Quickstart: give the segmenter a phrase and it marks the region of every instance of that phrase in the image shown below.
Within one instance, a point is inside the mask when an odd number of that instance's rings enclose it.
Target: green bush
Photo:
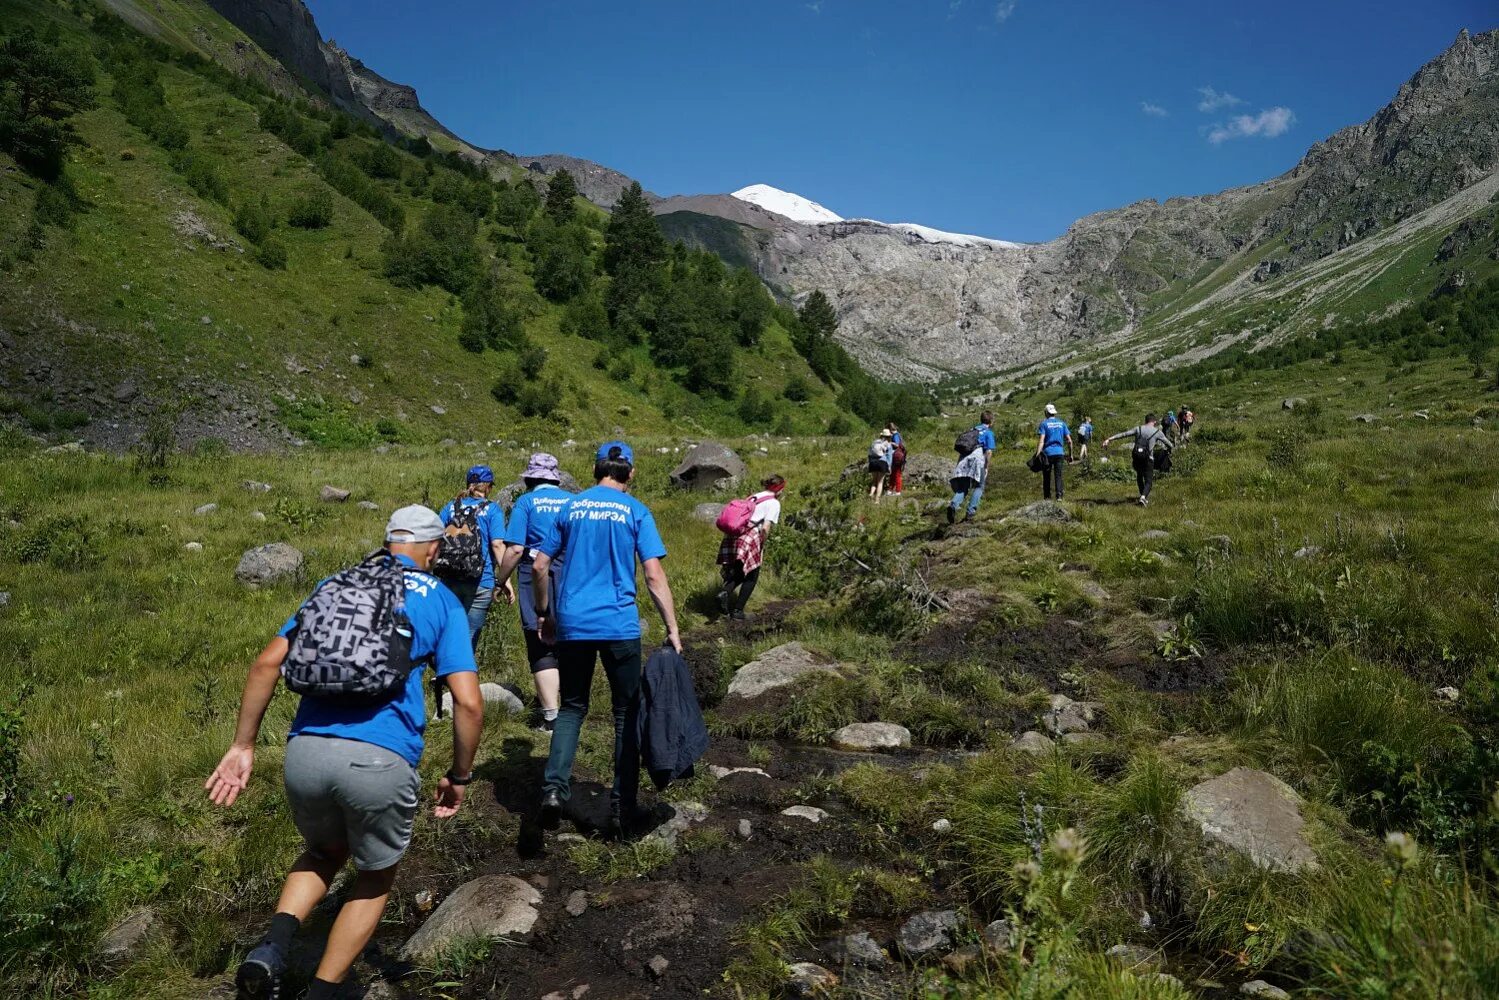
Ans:
[[[330,192],[322,188],[295,199],[288,210],[288,224],[294,227],[306,229],[322,229],[330,225],[333,217],[333,200]]]
[[[270,234],[275,225],[275,219],[271,211],[268,199],[263,193],[258,200],[248,200],[241,203],[236,212],[234,223],[236,230],[249,241],[257,245],[263,242]]]
[[[221,204],[227,204],[229,199],[229,186],[219,171],[217,160],[211,155],[195,149],[182,149],[173,154],[171,162],[174,168],[198,195]]]
[[[287,267],[288,257],[285,245],[278,239],[274,237],[267,237],[255,251],[255,260],[269,270],[283,270]]]

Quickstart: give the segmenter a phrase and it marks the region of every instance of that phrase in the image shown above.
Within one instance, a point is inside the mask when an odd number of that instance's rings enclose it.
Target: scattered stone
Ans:
[[[1204,544],[1210,546],[1214,547],[1226,555],[1231,553],[1232,549],[1232,541],[1230,537],[1226,535],[1213,535],[1204,539]]]
[[[663,977],[670,967],[670,961],[663,956],[658,954],[650,959],[647,966],[654,977],[658,979]]]
[[[558,843],[582,843],[587,840],[583,835],[570,831],[558,833],[555,838]]]
[[[248,550],[242,556],[235,570],[235,578],[246,586],[254,588],[272,585],[286,579],[294,579],[300,575],[304,562],[303,554],[293,546],[279,541]]]
[[[1152,529],[1144,531],[1140,534],[1140,538],[1144,540],[1164,540],[1169,538],[1169,532],[1158,529]]]
[[[190,552],[203,552],[204,547],[201,542],[194,541],[190,541],[184,544],[184,550]]]
[[[1246,856],[1261,869],[1292,873],[1317,867],[1316,855],[1304,838],[1300,796],[1281,780],[1263,771],[1244,768],[1235,768],[1225,774],[1194,786],[1183,797],[1182,812],[1210,840],[1231,848]]]
[[[1296,409],[1297,407],[1306,405],[1308,401],[1306,399],[1298,397],[1291,397],[1282,400],[1282,409],[1289,411]]]
[[[514,692],[500,684],[492,682],[480,683],[480,694],[486,706],[498,706],[511,715],[523,714],[526,710],[524,703]],[[441,712],[446,717],[451,717],[454,705],[451,692],[444,689],[441,701]]]
[[[1107,957],[1115,961],[1125,968],[1132,970],[1150,970],[1159,965],[1159,959],[1156,953],[1151,949],[1137,945],[1120,943],[1110,947],[1105,953]]]
[[[675,847],[678,836],[696,823],[700,823],[707,819],[709,811],[705,805],[695,802],[674,803],[672,816],[641,839],[657,839]]]
[[[735,775],[743,774],[757,777],[770,778],[769,774],[761,768],[751,767],[740,767],[728,768],[716,765],[710,765],[708,770],[713,777],[720,780],[726,779]]]
[[[137,957],[160,925],[160,918],[153,907],[141,906],[130,910],[105,932],[95,950],[96,957],[106,963],[127,963]]]
[[[1364,413],[1355,416],[1351,419],[1355,422],[1363,424],[1369,424],[1377,421],[1378,417],[1372,414]]]
[[[566,912],[571,916],[575,918],[582,916],[587,910],[589,906],[588,894],[583,890],[576,890],[568,896],[565,906]]]
[[[1307,545],[1296,549],[1292,556],[1297,559],[1305,559],[1312,558],[1320,554],[1321,548],[1315,545]]]
[[[414,894],[413,901],[416,908],[419,913],[425,914],[431,911],[436,904],[437,898],[435,891],[430,889],[423,889]]]
[[[257,510],[251,512],[250,516],[253,521],[260,522],[264,522],[268,519],[264,512]]]
[[[732,450],[717,442],[703,442],[690,449],[681,462],[670,474],[672,484],[682,489],[709,490],[736,486],[748,476],[747,466]]]
[[[740,838],[744,840],[748,840],[752,838],[753,831],[751,822],[748,818],[743,818],[738,821],[737,828],[737,833]]]
[[[208,315],[202,315],[199,320],[201,325],[212,325],[212,318]]]
[[[11,599],[11,594],[7,591],[0,591],[0,608],[8,606]]]
[[[358,501],[356,506],[361,509],[369,511],[378,511],[380,508],[379,504],[368,500]]]
[[[1012,951],[1015,945],[1015,939],[1014,928],[1007,919],[998,919],[987,925],[982,932],[982,936],[987,947],[992,951],[999,954],[1004,954]]]
[[[212,502],[201,505],[193,510],[195,516],[204,516],[209,515],[217,511],[218,505]]]
[[[903,924],[897,935],[897,943],[902,954],[913,961],[922,959],[940,951],[946,951],[952,947],[953,937],[962,925],[961,918],[955,910],[927,911],[914,915]]]
[[[1417,410],[1412,415],[1414,418],[1422,420],[1430,420],[1429,412],[1425,410]]]
[[[1102,739],[1101,735],[1096,733],[1090,732],[1076,731],[1062,734],[1060,738],[1061,742],[1068,745],[1080,745],[1096,743]]]
[[[429,407],[433,415],[442,416],[446,414],[445,408],[440,405],[434,404]]]
[[[456,942],[478,938],[491,940],[527,934],[536,923],[542,896],[534,887],[511,875],[486,875],[464,884],[451,894],[409,939],[399,953],[406,960],[430,959],[441,954]]]
[[[581,984],[568,991],[558,990],[544,996],[541,1000],[580,1000],[589,993],[591,988],[589,984]]]
[[[330,485],[325,485],[321,487],[319,494],[322,501],[327,502],[336,502],[341,503],[347,501],[351,494],[349,490],[337,488]]]
[[[815,824],[827,819],[829,814],[824,810],[816,807],[803,805],[798,805],[782,810],[781,815],[796,818],[805,819]]]
[[[799,642],[791,642],[770,649],[739,669],[731,680],[727,693],[729,697],[753,698],[771,690],[791,685],[817,675],[837,675],[837,668],[818,657]]]
[[[270,483],[251,480],[246,480],[242,482],[242,487],[246,492],[255,493],[268,493],[272,491],[273,487]]]
[[[1064,695],[1056,694],[1051,696],[1049,711],[1042,717],[1043,726],[1053,734],[1058,735],[1073,733],[1087,732],[1096,716],[1096,711],[1102,706],[1091,702],[1076,702]]]
[[[1017,520],[1032,523],[1068,523],[1074,520],[1073,516],[1057,501],[1044,500],[1035,502],[1012,511],[1005,520]]]
[[[888,956],[868,932],[860,931],[845,936],[832,942],[828,949],[842,964],[876,969],[885,967],[888,962]]]
[[[961,978],[976,965],[982,962],[985,953],[979,945],[970,944],[957,949],[943,958],[942,963],[945,969],[953,976]]]
[[[1054,752],[1055,746],[1053,740],[1040,732],[1032,730],[1023,733],[1009,744],[1012,750],[1036,756],[1047,756]]]
[[[799,962],[789,966],[786,984],[789,994],[798,997],[813,997],[827,994],[838,985],[838,977],[828,970],[812,962]]]
[[[1179,989],[1183,989],[1183,984],[1179,978],[1171,974],[1157,971],[1140,974],[1137,978],[1141,980],[1158,983],[1164,986]]]
[[[931,827],[933,831],[939,834],[946,834],[952,831],[952,824],[950,820],[944,817],[934,821]]]
[[[132,381],[125,381],[115,387],[112,394],[115,401],[122,403],[127,403],[134,399],[138,394],[138,388]]]
[[[707,524],[715,524],[725,505],[718,503],[700,503],[694,507],[692,515],[694,519]]]
[[[1435,694],[1440,700],[1454,703],[1458,701],[1460,697],[1460,692],[1457,688],[1450,686],[1436,688]]]
[[[1238,991],[1241,995],[1266,1000],[1290,1000],[1290,993],[1263,980],[1254,980],[1242,984]]]
[[[846,749],[865,750],[902,748],[911,746],[912,738],[910,731],[905,727],[894,723],[878,722],[855,723],[842,727],[833,734],[832,740],[835,745]]]
[[[83,454],[85,451],[82,441],[74,441],[50,447],[44,450],[44,454],[53,455],[62,455]]]
[[[1078,584],[1078,590],[1086,597],[1100,603],[1107,603],[1112,599],[1108,590],[1095,580],[1085,579]]]

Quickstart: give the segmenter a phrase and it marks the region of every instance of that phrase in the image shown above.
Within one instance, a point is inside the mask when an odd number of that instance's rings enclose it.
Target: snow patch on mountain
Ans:
[[[884,223],[877,220],[854,220],[852,221],[870,222],[914,236],[928,243],[941,243],[973,248],[1012,249],[1022,249],[1025,244],[971,235],[951,233],[912,223]]]
[[[762,184],[756,184],[732,192],[732,197],[754,204],[800,223],[811,224],[834,223],[843,221],[841,217],[819,204],[796,194]]]

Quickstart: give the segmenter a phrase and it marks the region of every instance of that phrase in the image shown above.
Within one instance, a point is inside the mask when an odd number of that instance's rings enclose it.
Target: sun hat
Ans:
[[[633,451],[627,443],[621,440],[616,440],[601,445],[596,452],[596,461],[612,459],[621,460],[633,466]]]
[[[882,438],[892,438],[892,432],[887,428],[881,430],[879,436]]]
[[[445,531],[445,527],[438,515],[430,509],[418,504],[400,508],[391,515],[386,528],[386,540],[402,543],[418,543],[431,541],[442,537]]]
[[[466,480],[467,484],[492,483],[496,480],[492,470],[489,466],[480,464],[470,468],[467,474]]]
[[[1054,404],[1048,403],[1045,407],[1045,413],[1049,416],[1055,416],[1057,413],[1057,409]]]
[[[561,482],[558,458],[548,453],[535,453],[530,456],[529,463],[522,475],[522,480],[541,480],[557,484]]]

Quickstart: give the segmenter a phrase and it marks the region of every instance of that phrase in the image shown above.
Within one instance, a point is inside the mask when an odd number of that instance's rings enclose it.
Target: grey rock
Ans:
[[[1055,524],[1072,522],[1074,518],[1059,502],[1044,500],[1032,503],[1012,511],[1006,519],[1039,524]]]
[[[201,542],[194,541],[189,541],[182,546],[186,552],[201,552],[205,549]]]
[[[786,983],[787,992],[796,997],[812,997],[828,995],[838,984],[838,977],[823,967],[810,962],[800,962],[789,965]]]
[[[268,586],[284,580],[297,578],[301,573],[304,562],[303,554],[296,548],[286,543],[276,542],[248,550],[243,554],[235,570],[235,577],[240,583],[252,588]]]
[[[434,415],[441,416],[446,414],[445,408],[440,405],[434,404],[430,406],[430,410]]]
[[[1232,541],[1230,537],[1226,535],[1213,535],[1204,539],[1204,544],[1216,548],[1225,555],[1231,553],[1232,549]]]
[[[744,840],[748,840],[752,838],[753,834],[753,829],[750,819],[743,818],[738,821],[736,831],[739,837]]]
[[[108,929],[96,946],[95,957],[106,963],[127,963],[138,957],[151,938],[160,928],[160,919],[155,909],[149,906],[140,906],[130,910]]]
[[[526,882],[511,875],[486,875],[464,884],[451,894],[409,939],[400,951],[401,958],[409,960],[429,959],[439,955],[455,942],[476,939],[499,939],[524,935],[530,932],[538,919],[538,907],[542,901],[541,892]]]
[[[341,503],[347,501],[351,494],[349,490],[339,488],[329,485],[323,485],[319,492],[320,499],[325,502],[334,502]]]
[[[268,493],[272,491],[273,487],[270,483],[251,480],[246,480],[242,482],[242,488],[247,492],[252,493]]]
[[[194,509],[193,513],[197,516],[204,516],[212,514],[218,510],[218,505],[215,503],[206,503]]]
[[[502,685],[492,682],[480,683],[480,693],[487,711],[491,708],[498,708],[511,715],[523,714],[526,710],[523,700],[513,691]],[[450,717],[453,710],[453,701],[451,691],[444,690],[441,701],[442,714],[446,717]]]
[[[1108,603],[1111,599],[1111,593],[1096,580],[1086,579],[1078,583],[1078,590],[1088,598],[1099,603]]]
[[[589,906],[589,896],[584,890],[576,890],[569,895],[565,905],[566,913],[575,918],[582,916],[587,910]]]
[[[658,839],[674,847],[680,834],[689,829],[692,825],[704,822],[709,817],[709,810],[705,805],[695,802],[683,802],[672,805],[672,816],[641,839]]]
[[[137,396],[139,391],[134,382],[130,381],[126,381],[117,385],[114,389],[112,395],[115,401],[121,403],[126,403],[131,401]]]
[[[1356,415],[1351,418],[1354,422],[1364,424],[1377,423],[1378,417],[1369,413]]]
[[[1241,984],[1238,992],[1244,996],[1256,998],[1260,1000],[1290,1000],[1290,993],[1263,980],[1254,980]]]
[[[1058,735],[1083,732],[1087,732],[1095,718],[1100,705],[1090,702],[1076,702],[1064,695],[1056,694],[1051,696],[1049,710],[1042,718],[1043,726],[1053,734]]]
[[[988,924],[981,933],[987,947],[995,953],[1004,954],[1012,951],[1015,946],[1015,929],[1007,919],[998,919]]]
[[[1139,537],[1143,540],[1164,540],[1169,538],[1169,532],[1158,529],[1151,529],[1140,533]]]
[[[744,775],[753,777],[770,778],[769,773],[758,767],[736,767],[730,768],[717,765],[710,765],[708,771],[716,779],[723,780],[738,775]]]
[[[835,745],[840,747],[859,750],[892,749],[910,746],[912,739],[910,731],[906,728],[897,724],[884,722],[868,722],[866,723],[855,723],[842,727],[833,734],[832,740]]]
[[[1281,780],[1265,772],[1246,768],[1235,768],[1225,774],[1194,786],[1183,797],[1181,812],[1210,840],[1230,848],[1244,855],[1260,868],[1282,872],[1295,872],[1318,867],[1316,856],[1304,837],[1300,796]]]
[[[1312,545],[1306,545],[1296,550],[1293,554],[1293,558],[1300,559],[1308,559],[1319,555],[1322,550],[1320,546]]]
[[[8,606],[11,600],[11,593],[7,591],[0,591],[0,608]]]
[[[747,466],[731,449],[715,442],[703,442],[690,449],[681,462],[670,474],[671,483],[679,488],[699,490],[707,490],[735,487],[749,476]]]
[[[1137,945],[1121,943],[1111,947],[1105,952],[1106,956],[1127,969],[1136,970],[1150,970],[1158,966],[1160,961],[1159,956],[1151,949]]]
[[[726,505],[719,503],[702,503],[695,506],[692,513],[694,519],[707,524],[714,524]]]
[[[263,523],[267,520],[267,516],[261,510],[251,511],[250,518],[254,521]]]
[[[798,642],[791,642],[768,650],[736,671],[727,690],[728,697],[747,699],[757,697],[768,691],[805,682],[816,677],[839,674],[836,666],[823,660]]]
[[[1308,401],[1304,398],[1298,397],[1288,397],[1283,400],[1281,405],[1283,410],[1290,411],[1295,410],[1298,406],[1302,406],[1306,405]]]
[[[1436,687],[1435,694],[1439,700],[1451,703],[1457,702],[1460,697],[1460,691],[1456,687],[1448,686]]]
[[[1054,741],[1039,731],[1027,731],[1014,739],[1010,744],[1010,749],[1035,756],[1048,756],[1054,752],[1055,746]]]
[[[68,455],[83,454],[85,450],[83,443],[79,441],[74,441],[50,447],[44,449],[44,454],[53,455]]]
[[[590,991],[592,987],[588,984],[581,984],[569,990],[562,990],[554,991],[543,996],[542,1000],[582,1000]]]
[[[952,947],[955,935],[961,927],[963,922],[959,914],[953,910],[921,912],[911,917],[902,925],[897,934],[897,944],[901,953],[909,960],[916,961],[945,952]]]
[[[949,819],[944,817],[938,819],[931,824],[931,829],[936,833],[944,835],[951,832],[953,825]]]
[[[828,813],[824,810],[816,807],[801,805],[796,805],[782,810],[781,815],[794,818],[804,819],[815,824],[820,823],[828,817]]]
[[[884,968],[889,960],[885,952],[868,932],[860,931],[846,935],[832,942],[827,949],[841,964],[875,969]]]
[[[380,509],[380,505],[372,501],[366,500],[362,500],[357,503],[356,506],[361,509],[369,511],[377,511]]]
[[[655,955],[647,962],[647,967],[654,977],[658,979],[663,977],[669,969],[670,963],[668,959],[661,955]]]

